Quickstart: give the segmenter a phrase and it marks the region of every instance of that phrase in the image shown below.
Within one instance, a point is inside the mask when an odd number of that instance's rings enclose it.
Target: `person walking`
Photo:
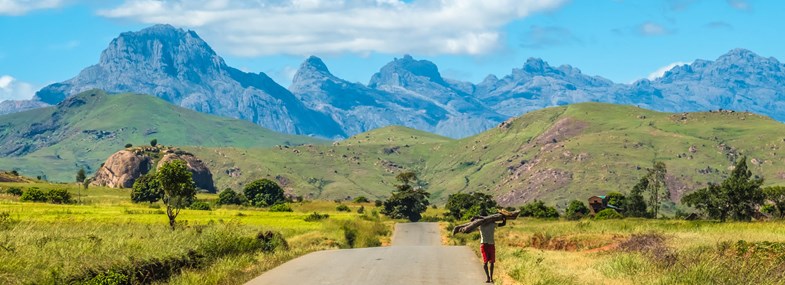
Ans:
[[[502,227],[506,225],[506,216],[503,216],[501,223],[490,222],[479,226],[481,247],[480,248],[483,261],[483,267],[487,278],[486,283],[493,283],[493,276],[495,261],[495,249],[494,236],[496,227]],[[484,218],[482,217],[473,217],[472,221]],[[482,213],[483,217],[488,213]]]

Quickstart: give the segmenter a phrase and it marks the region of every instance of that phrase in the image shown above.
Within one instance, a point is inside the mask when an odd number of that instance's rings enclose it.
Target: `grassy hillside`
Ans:
[[[0,168],[7,170],[16,170],[28,176],[46,176],[49,180],[62,181],[71,181],[77,170],[82,167],[92,173],[112,153],[123,148],[125,144],[144,145],[157,138],[159,144],[183,146],[199,146],[266,147],[277,145],[319,144],[325,141],[307,137],[281,134],[244,121],[212,116],[178,107],[152,96],[129,94],[109,95],[97,90],[76,95],[56,106],[14,114],[0,116]]]
[[[655,112],[630,106],[593,103],[586,103],[540,110],[509,121],[479,135],[460,140],[441,138],[400,127],[379,129],[327,146],[307,146],[269,149],[205,148],[189,149],[207,161],[216,176],[218,186],[239,188],[243,184],[257,178],[275,178],[289,190],[307,197],[331,199],[362,195],[381,198],[388,196],[395,183],[393,175],[405,169],[417,171],[426,182],[434,200],[442,203],[451,192],[483,191],[497,196],[504,204],[516,205],[535,199],[542,199],[564,208],[569,200],[614,191],[627,192],[656,160],[665,162],[668,168],[668,184],[675,202],[686,192],[705,186],[709,182],[718,182],[729,173],[729,168],[738,157],[747,154],[752,171],[766,178],[767,185],[785,183],[785,157],[779,148],[785,146],[785,125],[765,117],[748,113],[715,112],[676,114]]]

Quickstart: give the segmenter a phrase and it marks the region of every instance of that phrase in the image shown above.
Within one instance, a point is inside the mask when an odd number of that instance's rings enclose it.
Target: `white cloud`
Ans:
[[[656,23],[651,22],[647,22],[642,24],[638,27],[638,31],[641,35],[648,36],[654,36],[663,35],[671,33],[671,31],[660,25]]]
[[[651,73],[647,76],[647,79],[652,80],[656,80],[654,79],[661,78],[668,71],[669,71],[675,67],[678,66],[691,64],[691,62],[684,62],[678,61],[680,62],[675,62],[662,67]]]
[[[120,6],[97,12],[104,17],[127,19],[144,23],[166,23],[196,30],[218,48],[238,56],[253,56],[277,54],[307,55],[311,54],[348,53],[366,54],[374,52],[389,53],[447,54],[484,54],[499,48],[504,37],[503,29],[508,23],[528,16],[534,13],[557,8],[568,0],[420,0],[407,2],[400,0],[280,0],[258,1],[200,0],[125,0]]]
[[[33,10],[46,9],[56,8],[62,5],[64,1],[60,0],[0,0],[0,15],[22,15],[28,12]]]
[[[8,75],[2,75],[0,78],[0,102],[7,100],[26,100],[32,98],[37,89],[35,86],[29,83],[23,82],[17,80],[13,77]]]
[[[740,10],[749,10],[751,7],[749,2],[745,0],[728,0],[728,4],[735,9]]]

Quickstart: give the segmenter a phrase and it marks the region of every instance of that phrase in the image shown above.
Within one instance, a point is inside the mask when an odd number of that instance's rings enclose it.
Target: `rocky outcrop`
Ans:
[[[131,188],[136,179],[150,171],[153,165],[153,160],[147,155],[139,151],[122,150],[111,155],[96,173],[90,184],[114,188]]]
[[[166,163],[176,160],[181,160],[186,162],[188,169],[191,171],[193,180],[197,187],[197,188],[206,190],[210,192],[216,192],[216,188],[215,188],[212,174],[208,167],[199,159],[192,155],[192,154],[180,152],[168,153],[164,155],[158,163],[156,167],[160,167]]]
[[[113,188],[131,188],[136,179],[149,172],[153,171],[153,165],[157,168],[169,162],[176,160],[180,160],[185,161],[189,170],[192,174],[193,180],[197,188],[212,192],[216,192],[211,171],[202,161],[191,154],[183,151],[171,148],[165,149],[161,149],[153,147],[145,147],[118,151],[109,157],[96,173],[91,183],[92,185],[103,186]]]

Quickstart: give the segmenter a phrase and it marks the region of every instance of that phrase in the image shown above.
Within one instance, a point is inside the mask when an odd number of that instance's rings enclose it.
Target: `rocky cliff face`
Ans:
[[[178,29],[168,25],[157,25],[140,31],[123,33],[111,42],[108,48],[103,51],[99,63],[85,69],[77,76],[69,80],[48,86],[36,93],[34,100],[54,105],[68,97],[83,91],[97,88],[111,92],[128,92],[150,94],[187,108],[216,115],[247,120],[277,131],[296,134],[309,134],[327,137],[345,136],[339,126],[329,117],[307,108],[288,91],[263,73],[247,73],[228,66],[195,32]]]
[[[147,147],[143,148],[138,148],[121,150],[110,156],[106,161],[98,170],[92,180],[91,184],[113,188],[131,188],[136,179],[152,171],[156,158],[160,157],[157,163],[156,168],[174,160],[180,160],[185,161],[192,174],[193,180],[197,188],[203,189],[212,192],[216,192],[212,174],[207,166],[200,160],[193,155],[176,149],[161,149],[153,147]]]

